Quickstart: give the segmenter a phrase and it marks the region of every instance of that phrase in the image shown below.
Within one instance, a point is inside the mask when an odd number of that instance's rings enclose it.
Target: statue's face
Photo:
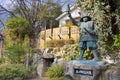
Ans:
[[[83,19],[83,22],[87,22],[88,20],[87,16],[86,18],[85,16]]]

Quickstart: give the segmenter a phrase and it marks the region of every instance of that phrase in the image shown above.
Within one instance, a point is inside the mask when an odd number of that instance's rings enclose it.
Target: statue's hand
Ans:
[[[68,3],[67,8],[67,12],[70,12],[70,5]]]

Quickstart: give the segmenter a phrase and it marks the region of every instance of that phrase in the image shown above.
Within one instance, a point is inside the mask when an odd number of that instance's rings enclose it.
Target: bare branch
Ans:
[[[12,12],[10,11],[1,5],[0,4],[0,8],[1,8],[5,11],[14,16],[17,16]]]

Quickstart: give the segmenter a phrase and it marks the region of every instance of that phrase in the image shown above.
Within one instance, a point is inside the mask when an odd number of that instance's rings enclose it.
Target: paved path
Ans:
[[[47,78],[46,77],[38,78],[40,77],[33,79],[28,79],[31,80],[47,80]]]

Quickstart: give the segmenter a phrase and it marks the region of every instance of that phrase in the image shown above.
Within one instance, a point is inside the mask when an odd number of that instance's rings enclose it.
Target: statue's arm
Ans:
[[[72,17],[70,11],[70,6],[68,4],[68,12],[67,10],[68,14],[68,15],[70,19],[74,25],[78,26],[78,22],[74,19]]]
[[[68,14],[68,15],[70,19],[74,25],[78,26],[78,22],[74,19],[72,17],[69,11]]]

